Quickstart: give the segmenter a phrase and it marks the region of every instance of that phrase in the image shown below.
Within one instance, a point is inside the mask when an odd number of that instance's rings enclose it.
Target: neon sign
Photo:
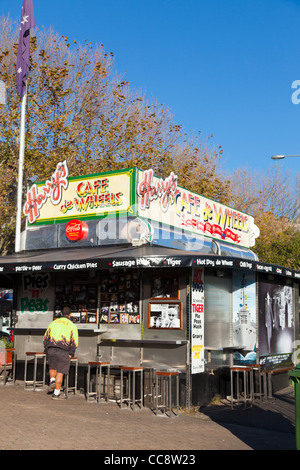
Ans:
[[[140,198],[140,207],[142,210],[149,207],[152,200],[160,199],[160,206],[162,211],[166,212],[171,204],[173,204],[177,190],[177,177],[172,171],[169,176],[165,180],[159,179],[155,184],[153,181],[153,169],[145,171],[142,179],[139,183],[137,187],[137,193]]]
[[[53,205],[57,205],[61,202],[62,196],[62,190],[67,189],[68,185],[68,169],[66,161],[62,162],[63,163],[58,163],[56,169],[51,178],[51,179],[46,181],[46,182],[39,192],[36,184],[33,184],[29,191],[28,190],[26,201],[23,210],[25,216],[27,216],[29,223],[34,223],[39,216],[41,207],[45,204],[48,199],[50,199]]]

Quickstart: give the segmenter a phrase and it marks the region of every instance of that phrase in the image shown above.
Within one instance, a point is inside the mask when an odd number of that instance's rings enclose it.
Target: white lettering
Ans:
[[[299,99],[300,89],[300,80],[295,80],[294,82],[293,80],[292,87],[294,89],[296,89],[296,91],[292,93],[292,95],[291,99],[293,104],[297,104],[296,105],[300,103],[300,97]]]

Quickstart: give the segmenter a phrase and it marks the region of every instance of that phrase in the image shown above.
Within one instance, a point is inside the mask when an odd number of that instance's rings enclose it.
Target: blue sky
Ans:
[[[130,82],[131,87],[144,93],[148,99],[162,104],[172,112],[175,123],[183,125],[188,134],[201,131],[203,138],[213,133],[212,143],[223,148],[222,166],[230,171],[238,167],[256,168],[264,172],[275,165],[293,173],[300,170],[300,158],[288,158],[275,162],[269,158],[274,154],[300,154],[300,4],[300,0],[84,0],[33,0],[36,25],[50,27],[68,38],[82,43],[86,38],[94,44],[104,44],[105,51],[114,53],[116,71]],[[23,0],[0,0],[0,15],[8,15],[19,21]],[[298,79],[299,94],[291,85]],[[294,92],[299,104],[294,104],[291,97]]]

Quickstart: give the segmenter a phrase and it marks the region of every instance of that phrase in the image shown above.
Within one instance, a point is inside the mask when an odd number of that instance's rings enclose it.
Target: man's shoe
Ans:
[[[63,393],[58,394],[60,395],[55,395],[53,392],[52,399],[55,400],[60,400],[65,399],[67,398],[65,394]]]
[[[48,394],[53,393],[54,390],[56,385],[54,380],[53,382],[52,382],[49,384],[47,392]]]

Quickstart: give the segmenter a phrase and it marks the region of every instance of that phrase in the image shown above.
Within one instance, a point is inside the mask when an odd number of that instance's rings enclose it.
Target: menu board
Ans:
[[[140,322],[139,302],[140,296],[140,283],[138,273],[134,271],[110,271],[104,276],[100,282],[100,323],[123,324],[139,324]]]
[[[70,281],[65,284],[57,284],[55,288],[55,317],[59,316],[64,305],[69,305],[72,311],[71,320],[75,323],[97,323],[97,306],[98,290],[96,284],[92,284],[73,282]]]
[[[192,273],[191,305],[191,373],[194,374],[204,372],[204,300],[204,272],[203,268],[193,268]]]

